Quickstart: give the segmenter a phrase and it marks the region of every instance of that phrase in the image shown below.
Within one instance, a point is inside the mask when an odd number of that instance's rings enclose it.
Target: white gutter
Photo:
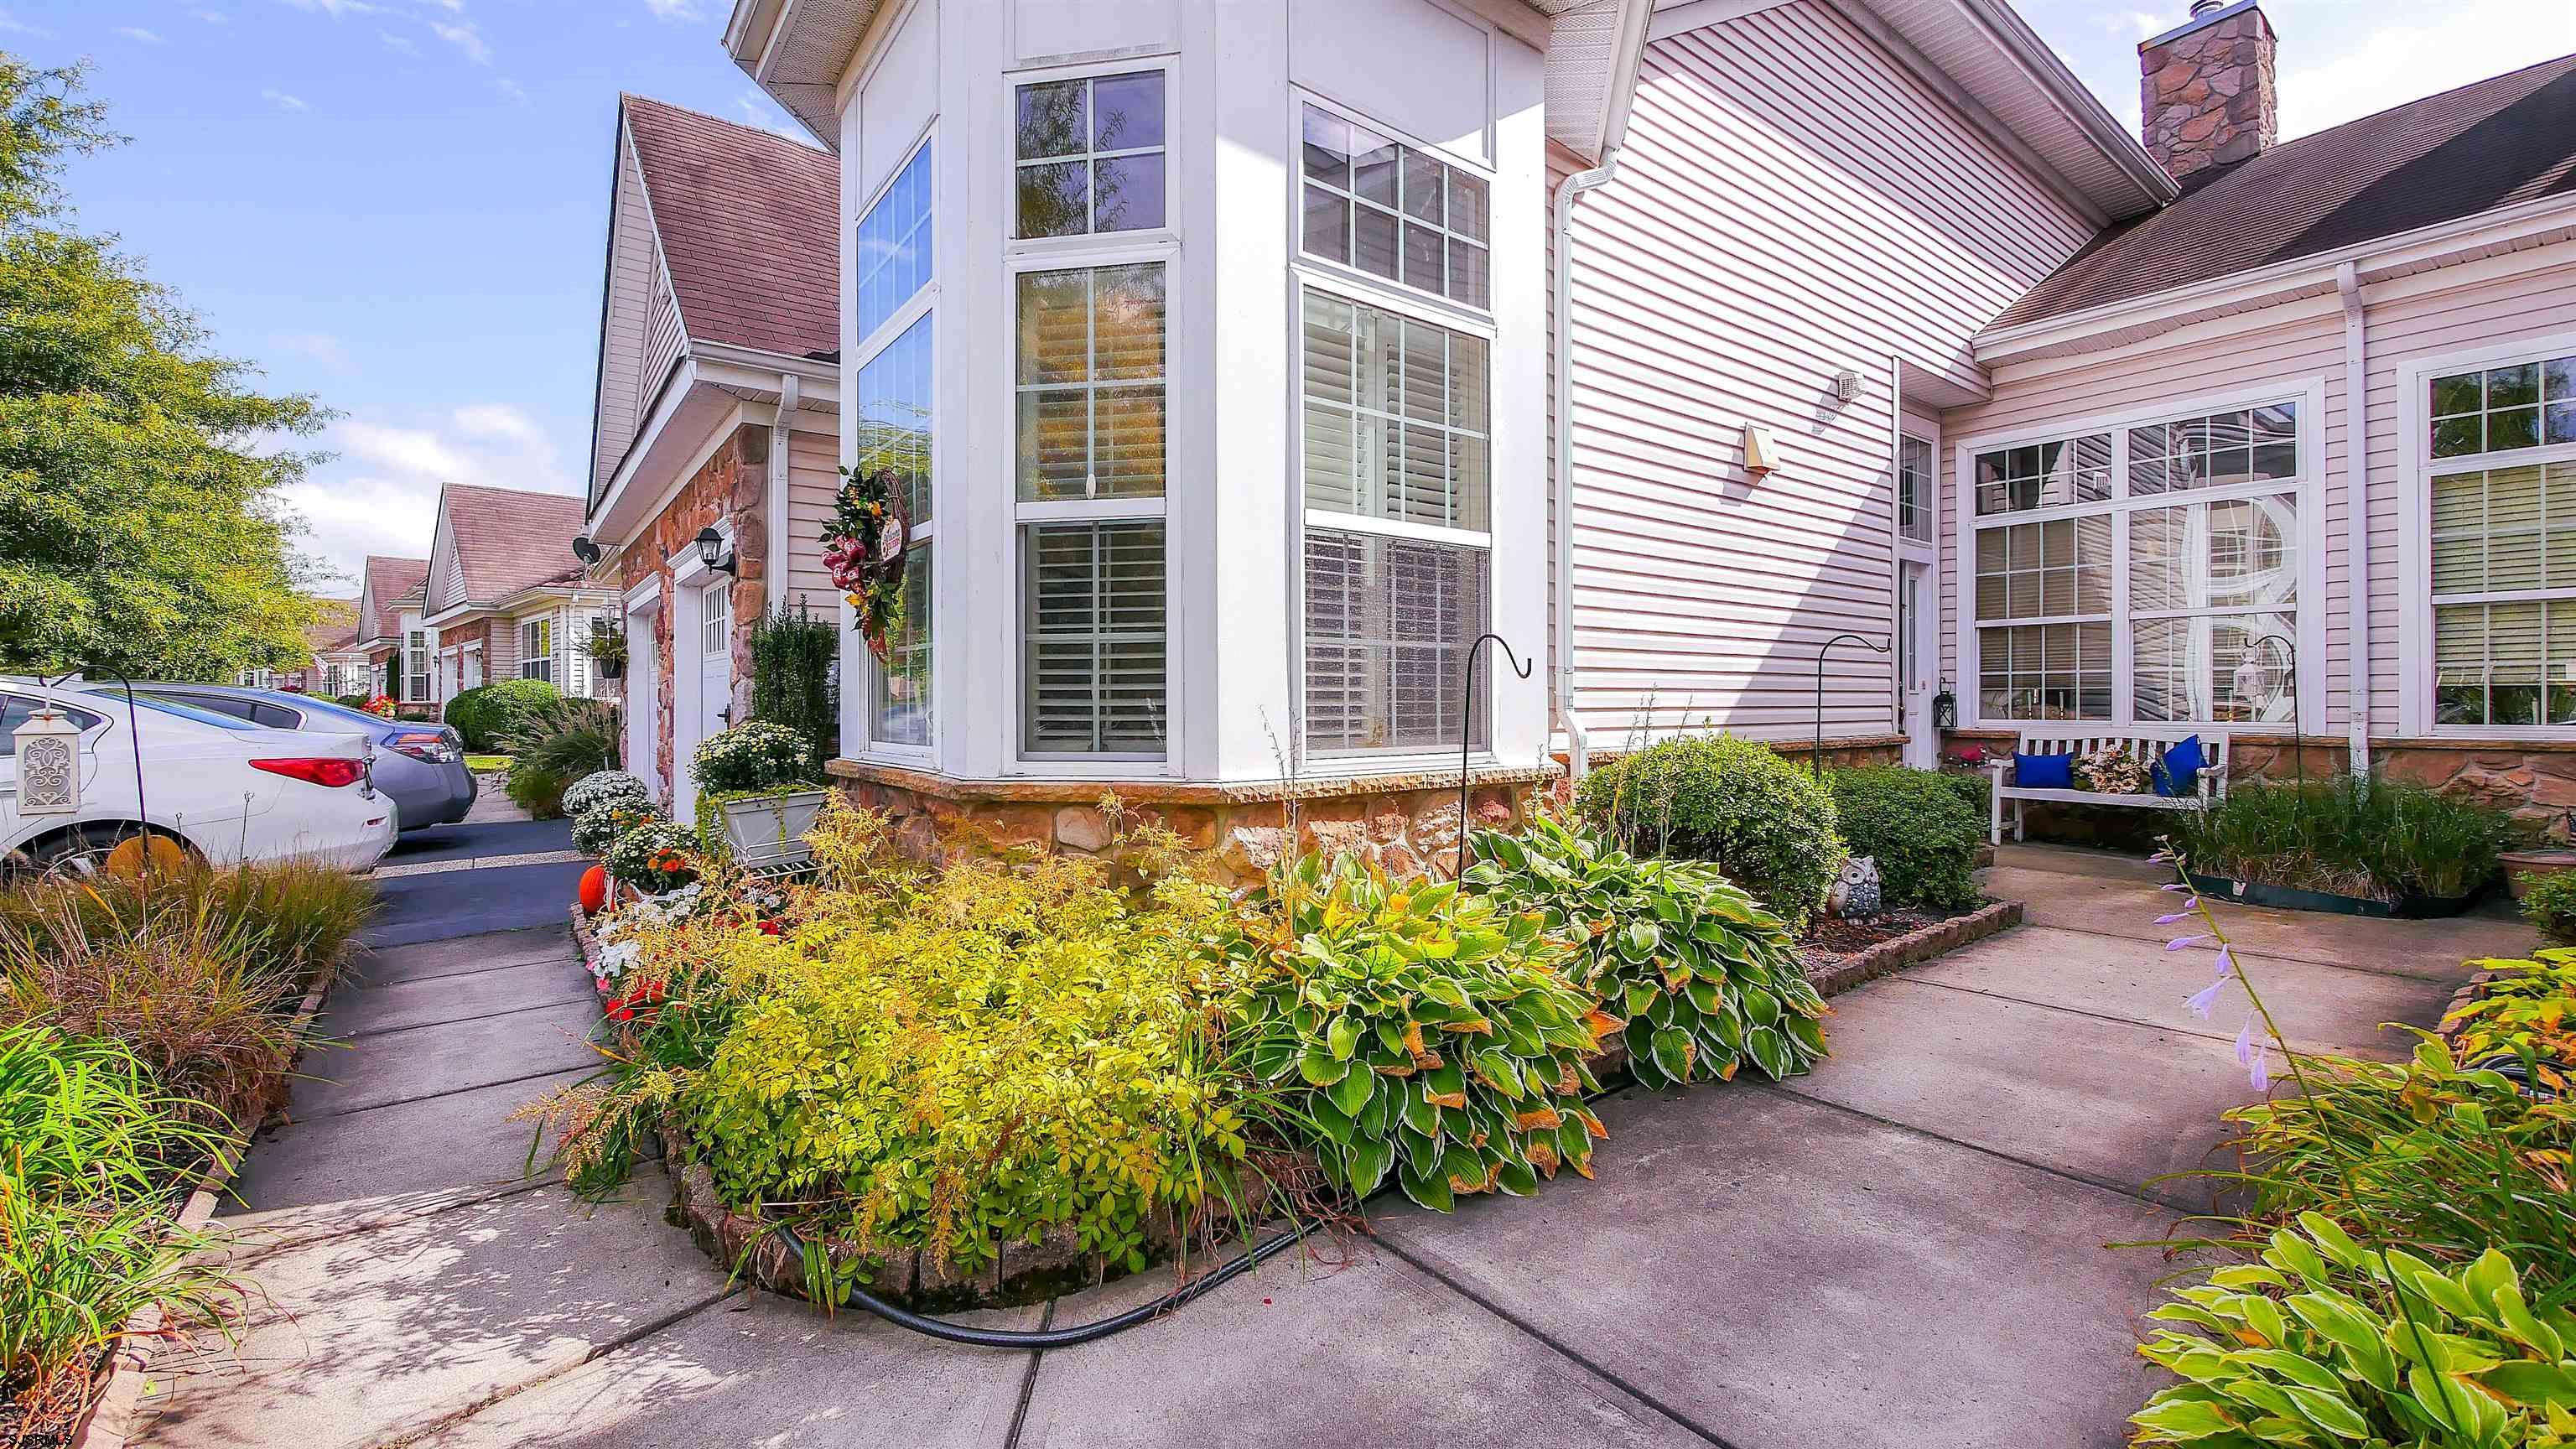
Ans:
[[[767,599],[773,608],[784,608],[788,575],[788,504],[791,472],[790,461],[793,419],[799,405],[801,380],[795,372],[783,371],[779,375],[779,398],[773,423],[764,513],[766,534],[764,564]]]
[[[2366,315],[2356,262],[2344,261],[2335,270],[2344,319],[2344,339],[2346,451],[2348,606],[2349,610],[2348,707],[2349,766],[2353,774],[2367,777],[2370,767],[2371,652],[2368,620],[2370,587],[2367,492],[2367,358]]]
[[[1554,364],[1552,374],[1554,436],[1553,483],[1554,492],[1556,713],[1568,740],[1568,780],[1579,781],[1588,769],[1588,739],[1573,710],[1575,689],[1573,604],[1574,526],[1571,301],[1572,266],[1570,229],[1575,202],[1581,195],[1609,182],[1616,175],[1619,151],[1606,147],[1601,166],[1568,176],[1558,187],[1553,200],[1553,288]]]

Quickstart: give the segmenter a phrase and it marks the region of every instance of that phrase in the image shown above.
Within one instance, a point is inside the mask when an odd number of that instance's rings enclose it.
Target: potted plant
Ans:
[[[755,719],[704,740],[693,757],[702,822],[718,823],[737,863],[749,869],[801,864],[812,858],[803,836],[811,829],[828,794],[815,761],[813,747],[802,734],[784,725]]]
[[[590,636],[585,647],[601,678],[611,680],[622,679],[628,660],[628,645],[624,632],[612,626],[605,620],[593,620]]]

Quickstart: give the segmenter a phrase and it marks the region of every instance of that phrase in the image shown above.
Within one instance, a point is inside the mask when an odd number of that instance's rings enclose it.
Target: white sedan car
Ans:
[[[94,865],[118,844],[145,833],[174,838],[214,864],[304,858],[356,872],[371,868],[393,844],[397,830],[396,806],[370,783],[370,747],[366,737],[269,728],[163,701],[137,700],[130,711],[125,697],[42,689],[27,679],[0,677],[0,872],[45,871]],[[73,814],[29,814],[19,809],[15,731],[48,703],[79,727],[80,804]]]

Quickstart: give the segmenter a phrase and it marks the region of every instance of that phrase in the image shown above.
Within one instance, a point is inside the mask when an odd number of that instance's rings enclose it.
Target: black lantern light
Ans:
[[[586,567],[595,566],[603,555],[603,551],[589,535],[578,535],[571,541],[571,550],[579,561]]]
[[[707,569],[734,575],[737,569],[736,557],[722,534],[711,526],[702,529],[694,541],[700,561]]]
[[[1945,679],[1942,687],[1932,702],[1933,722],[1934,728],[1939,731],[1955,731],[1958,726],[1958,702]]]

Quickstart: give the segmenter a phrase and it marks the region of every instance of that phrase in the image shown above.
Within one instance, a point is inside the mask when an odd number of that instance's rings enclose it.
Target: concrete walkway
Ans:
[[[1281,1259],[1168,1319],[1093,1345],[1032,1355],[948,1347],[854,1316],[735,1294],[662,1213],[668,1185],[648,1169],[623,1201],[593,1208],[518,1177],[527,1134],[498,1120],[511,1106],[583,1070],[578,1034],[595,1014],[560,928],[508,932],[387,950],[330,1004],[350,1044],[297,1093],[297,1120],[252,1155],[241,1249],[270,1299],[239,1355],[205,1350],[162,1383],[149,1443],[190,1446],[499,1445],[1285,1446],[2113,1446],[2152,1382],[2130,1351],[2166,1263],[2103,1243],[2161,1236],[2192,1197],[2155,1177],[2200,1163],[2218,1136],[2217,1113],[2252,1096],[2230,1052],[2234,1006],[2204,1024],[2180,1005],[2207,977],[2207,957],[2164,954],[2154,873],[2116,856],[2015,846],[1991,874],[1990,890],[2029,902],[2031,925],[1836,1000],[1831,1062],[1787,1087],[1739,1083],[1666,1097],[1630,1090],[1608,1104],[1597,1182],[1563,1176],[1533,1200],[1480,1200],[1447,1218],[1400,1208],[1337,1270]],[[2523,950],[2530,937],[2510,919],[2401,924],[2229,909],[2246,961],[2296,1035],[2317,1046],[2394,1053],[2378,1021],[2431,1021],[2471,957]],[[1098,1319],[1169,1286],[1162,1274],[982,1321],[1021,1326]],[[421,876],[422,888],[504,873]]]

